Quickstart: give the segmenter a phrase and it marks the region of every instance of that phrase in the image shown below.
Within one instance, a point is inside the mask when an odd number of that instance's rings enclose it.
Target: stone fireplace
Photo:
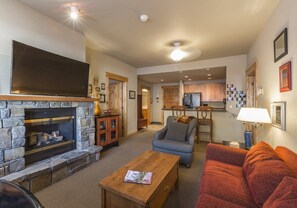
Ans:
[[[94,106],[93,100],[86,98],[73,98],[74,101],[63,101],[59,98],[53,99],[55,101],[39,101],[46,99],[42,97],[29,99],[22,100],[22,96],[16,96],[21,100],[11,100],[9,96],[0,96],[0,176],[7,180],[13,181],[23,185],[34,192],[39,190],[77,171],[98,160],[102,148],[94,145],[95,141]],[[35,180],[39,177],[42,181],[42,188]],[[4,101],[4,97],[9,97]]]

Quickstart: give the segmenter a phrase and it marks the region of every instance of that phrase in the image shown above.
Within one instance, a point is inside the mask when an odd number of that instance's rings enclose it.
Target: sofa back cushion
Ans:
[[[264,202],[263,208],[296,208],[297,204],[297,179],[295,178],[285,176],[283,179],[272,194],[265,203]]]
[[[261,142],[257,144],[247,153],[243,167],[244,172],[251,192],[257,205],[261,207],[273,192],[275,189],[285,176],[293,176],[292,172],[285,163],[281,160],[273,149],[270,145],[264,142]]]
[[[178,122],[173,122],[168,124],[167,133],[166,131],[165,139],[170,140],[181,142],[185,142],[186,141],[186,137],[188,128],[188,124],[186,124]]]
[[[293,172],[295,175],[296,177],[297,175],[297,154],[290,150],[285,147],[279,146],[277,146],[275,150],[278,155],[286,164]]]

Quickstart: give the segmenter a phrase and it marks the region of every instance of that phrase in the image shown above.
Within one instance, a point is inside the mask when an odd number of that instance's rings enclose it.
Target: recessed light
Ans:
[[[207,74],[207,76],[211,76],[211,74]]]
[[[165,80],[163,79],[159,80],[162,82]]]
[[[209,68],[205,69],[208,71],[211,69]]]
[[[187,74],[186,76],[183,77],[188,78]]]
[[[149,17],[147,16],[149,15],[142,14],[144,15],[140,15],[140,17],[139,17],[142,22],[147,22]]]
[[[73,6],[71,6],[70,9],[70,17],[74,20],[78,19],[79,15],[79,11],[77,7]]]
[[[188,81],[191,81],[193,79],[188,79]]]
[[[213,78],[209,77],[208,80],[209,78],[209,80]]]

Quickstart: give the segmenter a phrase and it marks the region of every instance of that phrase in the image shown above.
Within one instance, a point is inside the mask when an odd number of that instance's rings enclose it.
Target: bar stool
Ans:
[[[183,116],[181,115],[185,116],[186,108],[185,106],[177,105],[171,107],[172,111],[172,116]]]
[[[198,143],[201,135],[208,135],[211,143],[212,142],[213,129],[213,125],[212,114],[213,108],[208,106],[198,106],[200,107],[196,107],[195,109],[197,113],[197,133],[196,131],[197,138],[196,142]],[[199,128],[203,127],[202,128],[202,129]]]

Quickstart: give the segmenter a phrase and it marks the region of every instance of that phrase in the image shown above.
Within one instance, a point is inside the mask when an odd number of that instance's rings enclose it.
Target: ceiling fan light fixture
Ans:
[[[180,42],[176,42],[172,45],[174,45],[175,49],[171,52],[170,57],[173,61],[177,62],[182,60],[187,54],[187,53],[183,51],[178,47],[182,44]]]

